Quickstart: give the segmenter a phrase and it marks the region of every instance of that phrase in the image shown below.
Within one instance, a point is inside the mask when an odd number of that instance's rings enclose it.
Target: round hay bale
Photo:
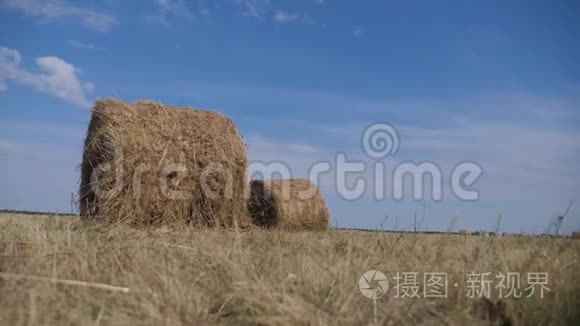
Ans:
[[[250,186],[250,196],[248,204],[248,209],[253,223],[259,226],[270,228],[274,227],[284,229],[328,229],[329,214],[323,198],[318,188],[309,181],[305,179],[283,179],[281,180],[252,180]]]
[[[232,121],[217,112],[164,105],[151,101],[141,101],[131,104],[112,99],[106,99],[95,102],[85,142],[81,171],[80,200],[80,215],[84,221],[121,222],[135,226],[162,225],[180,222],[217,226],[248,225],[246,203],[243,195],[246,185],[247,158],[244,145]]]

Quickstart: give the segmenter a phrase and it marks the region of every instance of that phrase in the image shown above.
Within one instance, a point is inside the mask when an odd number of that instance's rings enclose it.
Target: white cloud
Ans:
[[[56,124],[48,124],[44,121],[36,120],[19,120],[5,119],[0,122],[0,130],[4,131],[13,138],[17,138],[18,135],[26,135],[27,139],[32,137],[46,141],[52,140],[61,143],[70,141],[75,142],[84,137],[86,126],[84,125],[71,125],[62,123]],[[0,142],[0,148],[5,143]]]
[[[18,148],[18,144],[15,142],[8,140],[6,140],[0,139],[0,156],[7,156],[12,154],[13,153],[17,152]]]
[[[292,143],[287,145],[288,149],[293,152],[300,154],[313,154],[318,152],[319,151],[316,147],[308,145],[302,144],[292,144]]]
[[[258,177],[256,168],[259,167],[261,162],[266,164],[281,163],[285,165],[291,177],[298,177],[307,178],[310,168],[318,161],[329,158],[329,154],[324,151],[320,148],[307,144],[281,141],[255,134],[246,138],[249,162],[249,176],[254,178]]]
[[[305,144],[293,143],[288,143],[280,142],[269,139],[263,137],[258,135],[248,137],[248,146],[252,151],[269,152],[277,152],[282,151],[289,154],[299,155],[302,154],[314,154],[319,152],[320,150],[313,146]]]
[[[95,84],[94,83],[90,81],[86,81],[85,83],[84,81],[84,87],[87,92],[91,92],[94,91],[95,87]]]
[[[285,24],[293,22],[299,19],[301,17],[297,14],[283,11],[279,11],[274,14],[273,18],[274,22],[281,24]]]
[[[7,88],[7,86],[5,82],[1,80],[0,81],[0,92],[5,91]]]
[[[242,9],[241,15],[248,16],[258,18],[262,18],[272,10],[272,5],[270,0],[235,0],[235,3],[239,5]]]
[[[143,17],[145,23],[154,24],[168,25],[169,23],[168,19],[171,17],[180,17],[189,20],[195,18],[192,12],[183,0],[154,0],[154,4],[156,8],[156,13],[152,14],[148,14]]]
[[[40,69],[38,73],[31,72],[21,68],[21,58],[20,54],[17,50],[0,47],[0,80],[12,81],[24,85],[32,87],[38,91],[57,97],[67,102],[80,107],[86,108],[90,107],[90,101],[88,100],[86,92],[91,91],[94,86],[91,82],[81,82],[77,76],[78,69],[71,64],[57,57],[49,56],[36,58],[35,62]]]
[[[483,121],[466,121],[444,129],[428,129],[413,127],[399,128],[403,143],[407,149],[415,152],[417,156],[427,157],[434,160],[447,161],[473,160],[479,162],[486,170],[487,178],[492,180],[497,185],[504,184],[506,187],[528,182],[554,189],[573,189],[580,190],[571,180],[580,177],[580,170],[576,164],[580,159],[580,133],[571,131],[541,128],[518,124]]]
[[[272,15],[272,20],[276,23],[280,24],[297,23],[310,24],[314,24],[314,20],[309,16],[285,11],[277,11]]]
[[[40,18],[44,20],[49,21],[61,18],[74,18],[79,20],[85,27],[98,32],[107,32],[111,30],[113,26],[117,23],[117,19],[112,15],[73,5],[63,0],[3,0],[0,5],[24,12],[27,15]]]
[[[95,45],[91,43],[87,43],[76,40],[69,40],[67,43],[69,46],[80,49],[96,51],[100,51],[104,50],[103,48]]]
[[[186,13],[187,16],[208,17],[213,13],[227,8],[237,15],[250,18],[260,22],[271,21],[278,24],[300,23],[307,24],[314,24],[314,20],[310,15],[303,13],[298,13],[285,10],[276,5],[270,0],[217,0],[213,1],[205,0],[200,0],[189,2],[189,6],[193,7],[193,11],[189,8],[185,6],[183,0],[154,0],[161,14],[149,15],[144,16],[144,21],[148,23],[153,23],[167,25],[167,15],[171,13],[178,14]]]
[[[354,26],[352,30],[352,34],[356,37],[361,37],[364,32],[364,30],[362,26],[358,25],[356,26]]]

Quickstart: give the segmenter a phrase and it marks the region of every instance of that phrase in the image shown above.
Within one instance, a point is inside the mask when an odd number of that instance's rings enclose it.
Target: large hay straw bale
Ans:
[[[94,105],[85,143],[81,172],[80,201],[81,219],[90,221],[121,222],[136,226],[169,224],[177,222],[186,222],[201,225],[228,226],[249,224],[243,192],[246,186],[247,159],[244,145],[232,121],[217,112],[164,105],[151,101],[141,101],[131,104],[112,99],[103,99]]]
[[[283,179],[279,180],[252,180],[250,186],[250,196],[248,204],[248,208],[251,217],[254,224],[264,227],[274,227],[282,229],[324,229],[328,228],[329,213],[323,198],[318,188],[309,181],[305,179]]]

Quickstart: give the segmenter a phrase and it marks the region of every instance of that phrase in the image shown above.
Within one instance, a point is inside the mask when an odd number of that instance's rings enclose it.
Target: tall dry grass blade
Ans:
[[[29,275],[18,274],[14,273],[0,273],[0,278],[3,278],[7,280],[23,279],[28,280],[41,281],[53,283],[58,284],[70,285],[75,286],[88,287],[100,289],[117,292],[129,293],[129,288],[116,286],[101,283],[83,282],[85,281],[69,280],[59,279]]]

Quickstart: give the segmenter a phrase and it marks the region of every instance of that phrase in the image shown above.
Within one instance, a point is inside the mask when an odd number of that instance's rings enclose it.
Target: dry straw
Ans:
[[[259,226],[266,227],[275,227],[283,229],[326,229],[328,226],[329,214],[323,198],[318,188],[306,179],[284,179],[280,180],[252,180],[250,187],[251,190],[248,207],[253,223]]]
[[[13,273],[6,273],[0,272],[0,279],[4,279],[21,280],[21,279],[28,280],[48,282],[58,284],[70,285],[74,286],[87,287],[105,290],[116,292],[129,293],[129,288],[110,285],[101,283],[87,282],[75,280],[70,280],[60,279],[45,277],[30,275],[26,275]]]
[[[247,225],[246,202],[243,197],[247,164],[245,148],[233,122],[217,112],[164,105],[151,101],[141,101],[131,104],[112,99],[97,101],[92,111],[92,116],[84,146],[81,177],[80,196],[81,218],[86,221],[121,222],[135,226],[162,225],[185,222],[201,225],[220,226]]]

